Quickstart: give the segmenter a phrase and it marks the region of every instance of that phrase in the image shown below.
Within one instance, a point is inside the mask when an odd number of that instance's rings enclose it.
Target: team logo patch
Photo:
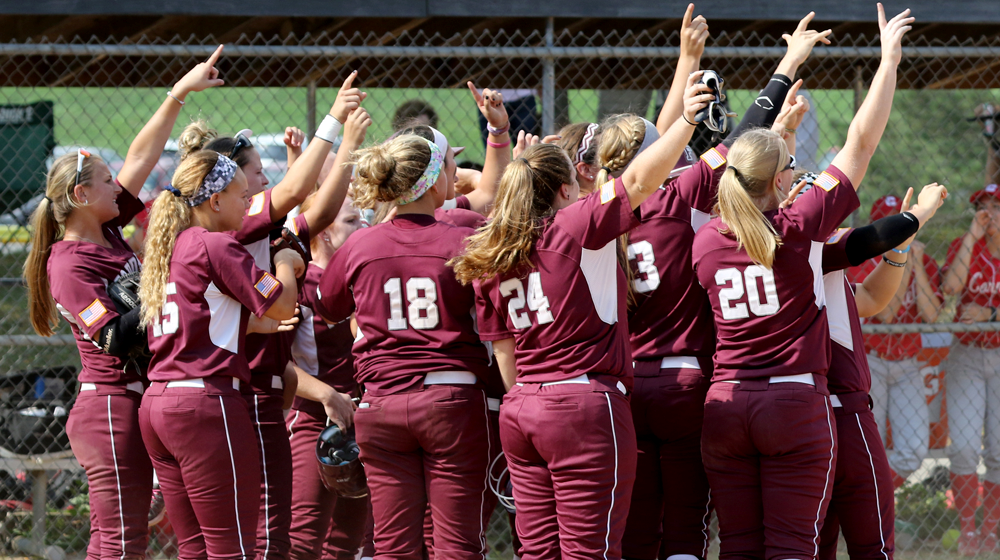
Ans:
[[[726,163],[726,158],[719,153],[714,147],[702,154],[701,158],[714,170],[718,169],[721,166]]]
[[[108,313],[106,308],[99,299],[95,299],[93,303],[81,312],[79,315],[85,326],[90,326],[97,322],[102,317]]]
[[[813,184],[820,187],[824,190],[829,192],[841,182],[827,172],[823,172],[814,182]]]
[[[614,179],[604,184],[601,188],[600,200],[602,205],[609,202],[615,198],[615,190]]]
[[[265,272],[255,285],[255,289],[265,297],[269,297],[271,294],[280,283],[276,278],[269,273]]]
[[[253,216],[261,213],[264,208],[265,199],[264,192],[256,194],[252,197],[251,201],[251,205],[248,211],[248,216]]]
[[[830,236],[826,243],[829,244],[835,244],[841,240],[847,232],[848,233],[852,228],[840,228]]]

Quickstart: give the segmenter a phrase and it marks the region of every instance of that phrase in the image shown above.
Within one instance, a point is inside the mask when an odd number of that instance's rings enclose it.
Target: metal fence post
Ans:
[[[543,135],[549,135],[554,133],[555,127],[555,94],[554,57],[550,54],[543,58],[542,110],[542,131]],[[545,40],[546,46],[549,50],[554,47],[554,17],[549,17],[546,23]]]
[[[32,470],[30,473],[32,477],[32,518],[33,522],[32,527],[32,540],[37,554],[40,554],[45,545],[46,521],[46,499],[48,478],[46,470]]]

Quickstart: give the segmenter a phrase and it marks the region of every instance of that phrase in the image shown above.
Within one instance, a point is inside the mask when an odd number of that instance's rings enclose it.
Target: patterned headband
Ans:
[[[595,123],[590,123],[587,128],[573,162],[574,164],[583,162],[584,156],[591,146],[594,137],[599,125]]]
[[[442,170],[445,156],[437,144],[425,139],[431,151],[431,158],[426,168],[421,176],[411,189],[409,193],[397,199],[397,204],[402,205],[417,201],[431,186],[435,184]]]
[[[184,198],[187,205],[191,207],[196,207],[208,200],[213,194],[223,191],[232,181],[238,168],[237,164],[232,160],[224,155],[219,154],[218,159],[214,167],[206,176],[201,185],[194,195]]]

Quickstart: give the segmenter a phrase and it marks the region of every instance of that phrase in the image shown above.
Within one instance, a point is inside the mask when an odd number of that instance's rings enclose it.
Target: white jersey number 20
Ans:
[[[409,323],[414,329],[423,330],[432,329],[438,326],[439,320],[439,313],[437,303],[437,286],[431,278],[423,277],[414,277],[407,280],[406,285],[407,312],[409,319]],[[403,309],[402,283],[400,278],[392,278],[384,283],[384,292],[389,295],[390,305],[390,317],[388,321],[388,330],[405,330],[407,326],[407,320],[404,316]],[[423,296],[419,295],[422,290]]]
[[[509,279],[499,284],[500,292],[503,297],[515,296],[508,302],[508,312],[511,318],[513,325],[516,329],[525,329],[532,325],[527,311],[522,311],[526,304],[529,311],[535,311],[537,323],[541,325],[553,322],[554,318],[549,308],[550,304],[542,289],[539,272],[531,272],[528,277],[528,285],[526,293],[522,280],[515,278]]]
[[[722,288],[719,292],[720,304],[724,320],[743,319],[748,318],[751,313],[759,317],[774,315],[780,309],[780,303],[778,299],[773,271],[760,265],[754,265],[746,268],[742,274],[737,268],[720,269],[716,272],[715,279],[717,286],[724,286],[731,282],[731,287]],[[761,299],[757,282],[758,278],[762,279],[765,298]],[[733,301],[741,299],[746,292],[748,303],[739,302],[734,305]]]
[[[179,325],[179,307],[174,301],[165,301],[161,309],[160,317],[153,325],[153,333],[154,337],[158,337],[164,334],[172,334],[177,332]],[[167,296],[176,295],[176,285],[173,281],[165,286],[165,292]]]

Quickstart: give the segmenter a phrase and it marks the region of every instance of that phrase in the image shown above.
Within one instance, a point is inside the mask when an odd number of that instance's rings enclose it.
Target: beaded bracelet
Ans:
[[[883,261],[894,267],[900,268],[905,267],[906,263],[905,261],[901,263],[893,261],[889,259],[885,256],[883,254]]]

